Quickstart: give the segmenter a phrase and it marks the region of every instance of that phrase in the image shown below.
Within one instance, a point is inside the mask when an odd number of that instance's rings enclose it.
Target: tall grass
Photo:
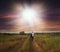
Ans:
[[[22,46],[23,42],[27,39],[28,35],[24,36],[26,35],[0,35],[0,52],[8,52],[12,50],[10,49],[13,49],[17,44],[18,46],[18,42],[20,46]]]
[[[35,35],[36,42],[37,42],[41,49],[42,48],[44,51],[45,52],[60,52],[60,35],[57,34],[53,35],[53,33],[50,34],[49,33],[45,34]]]

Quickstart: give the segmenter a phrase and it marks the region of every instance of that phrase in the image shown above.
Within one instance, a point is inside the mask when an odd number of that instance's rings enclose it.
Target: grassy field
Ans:
[[[29,36],[27,35],[0,35],[0,52],[21,52],[16,50],[20,50],[22,46],[23,44],[24,46],[24,44],[27,40]]]
[[[44,51],[42,52],[60,52],[60,34],[58,33],[43,33],[41,34],[35,35],[35,39],[37,43],[41,49],[42,50]]]
[[[35,34],[34,39],[32,41],[30,35],[20,35],[16,34],[8,35],[4,34],[6,35],[0,35],[0,52],[60,52],[60,33],[38,33],[40,34]]]

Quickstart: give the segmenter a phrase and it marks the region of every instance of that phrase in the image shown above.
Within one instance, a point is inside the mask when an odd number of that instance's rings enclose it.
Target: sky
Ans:
[[[60,31],[60,1],[59,0],[0,0],[0,32],[40,31],[39,32],[42,31],[43,32],[43,31]],[[18,8],[18,10],[16,8],[17,8],[17,5],[19,7],[20,6],[20,9],[21,9],[21,6],[24,6],[26,3],[28,6],[31,6],[34,7],[35,3],[38,7],[42,6],[42,9],[41,10],[39,9],[40,12],[42,10],[45,11],[43,12],[42,17],[39,17],[39,19],[36,22],[34,22],[34,27],[30,27],[29,24],[26,23],[24,23],[24,20],[22,20],[22,17],[18,17],[18,11],[19,11],[19,8]],[[42,18],[42,21],[39,20]],[[38,18],[37,16],[36,18]],[[38,4],[38,5],[37,4]],[[39,5],[39,6],[38,5]],[[36,7],[36,6],[35,7]],[[40,15],[40,14],[39,14]],[[38,22],[37,22],[38,21]]]

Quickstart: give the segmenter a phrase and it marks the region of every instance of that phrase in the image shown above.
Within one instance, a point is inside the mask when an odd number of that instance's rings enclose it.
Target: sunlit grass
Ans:
[[[6,52],[6,50],[10,51],[10,49],[13,49],[17,44],[18,46],[18,42],[19,44],[21,47],[22,48],[19,48],[18,52],[29,52],[29,49],[32,49],[33,48],[34,50],[33,45],[32,48],[30,46],[32,45],[36,42],[38,45],[40,50],[43,50],[43,52],[60,52],[60,34],[56,33],[55,34],[53,33],[41,33],[39,34],[35,34],[34,38],[34,43],[32,43],[33,41],[31,40],[30,42],[30,37],[31,39],[30,35],[0,35],[0,52]],[[37,47],[36,49],[38,49]],[[16,49],[17,49],[17,48],[16,47]]]
[[[53,33],[49,34],[48,32],[47,34],[43,34],[37,35],[35,37],[36,41],[41,48],[46,52],[53,52],[51,51],[56,52],[60,51],[59,47],[60,49],[60,35],[57,34],[53,35]]]
[[[18,39],[20,39],[28,36],[26,35],[27,36],[21,35],[15,35],[11,34],[13,35],[0,35],[0,42],[5,42],[10,41],[14,41]]]
[[[26,35],[15,35],[11,34],[13,35],[0,35],[0,52],[4,52],[9,51],[7,52],[11,51],[13,51],[9,49],[14,49],[17,44],[18,46],[18,42],[19,44],[20,48],[25,40],[26,42],[26,40],[28,36],[29,35],[24,36]]]

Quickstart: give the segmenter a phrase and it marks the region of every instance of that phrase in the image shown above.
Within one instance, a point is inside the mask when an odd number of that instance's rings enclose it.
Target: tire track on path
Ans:
[[[15,46],[16,47],[12,49],[11,52],[22,52],[21,49],[22,51],[22,47],[25,45],[28,38],[25,40],[23,40],[22,44],[19,40],[19,43]],[[19,50],[20,50],[20,51],[19,51]]]
[[[38,45],[36,41],[35,40],[33,41],[34,45],[33,43],[34,52],[44,52],[42,48]]]

